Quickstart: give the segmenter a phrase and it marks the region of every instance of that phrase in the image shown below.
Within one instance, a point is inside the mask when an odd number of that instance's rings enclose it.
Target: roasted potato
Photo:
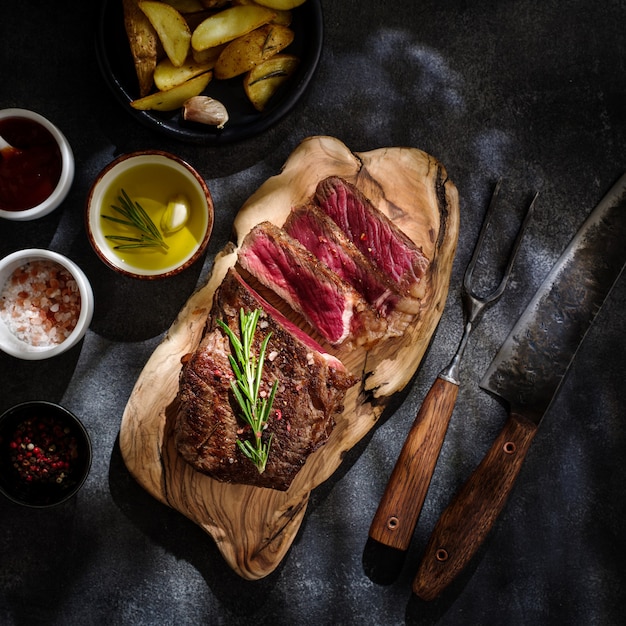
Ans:
[[[219,79],[228,79],[243,74],[286,48],[294,40],[294,32],[287,27],[274,24],[267,24],[235,40],[227,45],[219,56],[214,69],[214,76]]]
[[[184,63],[190,49],[191,33],[189,26],[181,14],[169,4],[152,0],[139,0],[139,6],[154,28],[158,35],[166,54],[174,66],[179,67]]]
[[[174,66],[168,58],[162,60],[156,65],[153,76],[155,85],[159,91],[166,91],[183,83],[194,77],[212,70],[215,64],[215,60],[202,63],[198,63],[190,56],[181,67]]]
[[[206,63],[211,63],[215,64],[219,56],[227,44],[222,44],[222,45],[211,48],[201,51],[191,50],[191,55],[195,62],[199,64]]]
[[[205,9],[214,9],[221,8],[229,4],[231,0],[199,0]]]
[[[171,111],[183,106],[185,101],[202,93],[212,78],[225,79],[244,75],[244,90],[253,106],[261,112],[279,87],[293,73],[299,62],[295,56],[282,53],[294,40],[295,34],[289,27],[292,19],[291,8],[301,5],[306,0],[123,0],[125,26],[139,84],[139,97],[130,104],[137,110]]]
[[[265,107],[270,99],[284,82],[291,76],[296,69],[299,63],[298,57],[286,54],[278,54],[250,70],[244,79],[244,89],[247,96],[257,111],[263,111]]]
[[[289,10],[304,4],[305,0],[254,0],[258,4],[272,9],[283,10]]]
[[[189,80],[184,83],[166,91],[159,91],[146,96],[130,103],[133,108],[137,110],[146,110],[171,111],[182,107],[185,101],[192,97],[199,95],[206,87],[209,83],[212,77],[211,72],[207,72]]]
[[[192,35],[191,44],[194,50],[201,51],[233,40],[248,33],[257,28],[270,22],[276,15],[274,11],[257,5],[235,6],[223,10],[209,17],[196,27]]]
[[[184,14],[197,12],[201,11],[205,8],[200,0],[161,0],[176,9],[179,13]]]
[[[158,38],[157,33],[144,13],[139,9],[138,0],[123,0],[124,24],[139,85],[139,93],[141,97],[149,94],[153,86],[153,73],[157,64]]]
[[[272,21],[272,23],[279,24],[285,26],[289,26],[292,21],[292,12],[289,10],[275,10],[276,16]],[[232,4],[235,6],[240,5],[258,5],[259,3],[254,0],[232,0]]]

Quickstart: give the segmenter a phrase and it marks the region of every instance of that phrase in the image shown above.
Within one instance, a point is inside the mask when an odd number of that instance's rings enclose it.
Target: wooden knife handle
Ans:
[[[458,394],[459,386],[438,377],[427,394],[408,434],[384,492],[370,527],[369,536],[380,543],[399,550],[406,551],[410,544],[415,528],[435,467]]]
[[[453,581],[475,554],[492,527],[504,506],[517,477],[538,426],[521,415],[511,414],[491,448],[460,491],[444,511],[436,525],[413,583],[413,593],[425,600],[433,600]]]

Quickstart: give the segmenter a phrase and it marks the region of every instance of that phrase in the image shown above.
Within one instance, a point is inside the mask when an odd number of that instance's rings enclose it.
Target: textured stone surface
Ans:
[[[617,624],[626,603],[625,549],[626,479],[623,381],[626,375],[626,283],[622,277],[588,335],[561,390],[539,430],[510,501],[475,564],[443,598],[428,605],[411,597],[410,585],[422,551],[439,514],[485,452],[507,416],[504,408],[478,388],[478,381],[529,298],[589,211],[626,167],[626,6],[620,1],[529,2],[399,0],[393,3],[322,0],[326,28],[322,59],[313,83],[293,113],[260,137],[218,148],[180,144],[139,126],[118,106],[99,74],[94,53],[96,2],[24,3],[7,0],[0,9],[0,106],[36,109],[58,124],[74,146],[77,168],[73,190],[61,210],[35,223],[0,223],[0,255],[25,247],[48,247],[76,259],[93,281],[97,313],[83,344],[52,362],[22,362],[0,353],[1,411],[22,400],[38,398],[60,402],[82,417],[94,441],[94,466],[77,499],[52,511],[31,511],[0,501],[0,624],[447,624]],[[414,380],[370,435],[349,454],[338,472],[315,491],[298,537],[278,570],[258,582],[244,582],[228,569],[211,539],[183,517],[154,501],[127,475],[116,442],[122,412],[137,375],[190,293],[210,270],[213,255],[226,243],[235,212],[264,179],[277,172],[293,148],[307,135],[333,134],[357,151],[392,145],[414,145],[443,161],[461,194],[462,227],[449,302],[430,350]],[[493,183],[506,176],[500,228],[503,239],[513,234],[523,207],[537,188],[542,194],[505,298],[486,314],[470,341],[463,365],[460,396],[405,566],[394,585],[377,586],[363,573],[362,556],[371,519],[411,422],[428,387],[455,350],[461,332],[460,284]],[[96,173],[117,154],[141,148],[161,148],[175,152],[198,168],[210,185],[216,205],[216,226],[206,260],[180,277],[148,285],[114,275],[95,258],[85,237],[82,210],[88,188]]]

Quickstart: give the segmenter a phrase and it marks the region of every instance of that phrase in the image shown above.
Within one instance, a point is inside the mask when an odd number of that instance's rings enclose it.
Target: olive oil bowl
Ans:
[[[97,177],[88,195],[86,205],[86,228],[90,244],[100,259],[110,268],[124,275],[140,279],[156,279],[175,275],[194,264],[205,251],[213,228],[214,212],[212,197],[206,183],[196,170],[179,157],[163,151],[151,150],[122,155],[109,164]]]

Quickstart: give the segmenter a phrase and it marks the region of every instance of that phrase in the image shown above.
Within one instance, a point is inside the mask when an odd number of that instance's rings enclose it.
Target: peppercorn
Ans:
[[[69,427],[65,426],[53,417],[49,416],[40,417],[35,416],[26,419],[17,426],[13,434],[9,436],[10,461],[19,479],[29,484],[51,484],[62,485],[70,478],[72,462],[78,457],[78,443],[76,437]]]

